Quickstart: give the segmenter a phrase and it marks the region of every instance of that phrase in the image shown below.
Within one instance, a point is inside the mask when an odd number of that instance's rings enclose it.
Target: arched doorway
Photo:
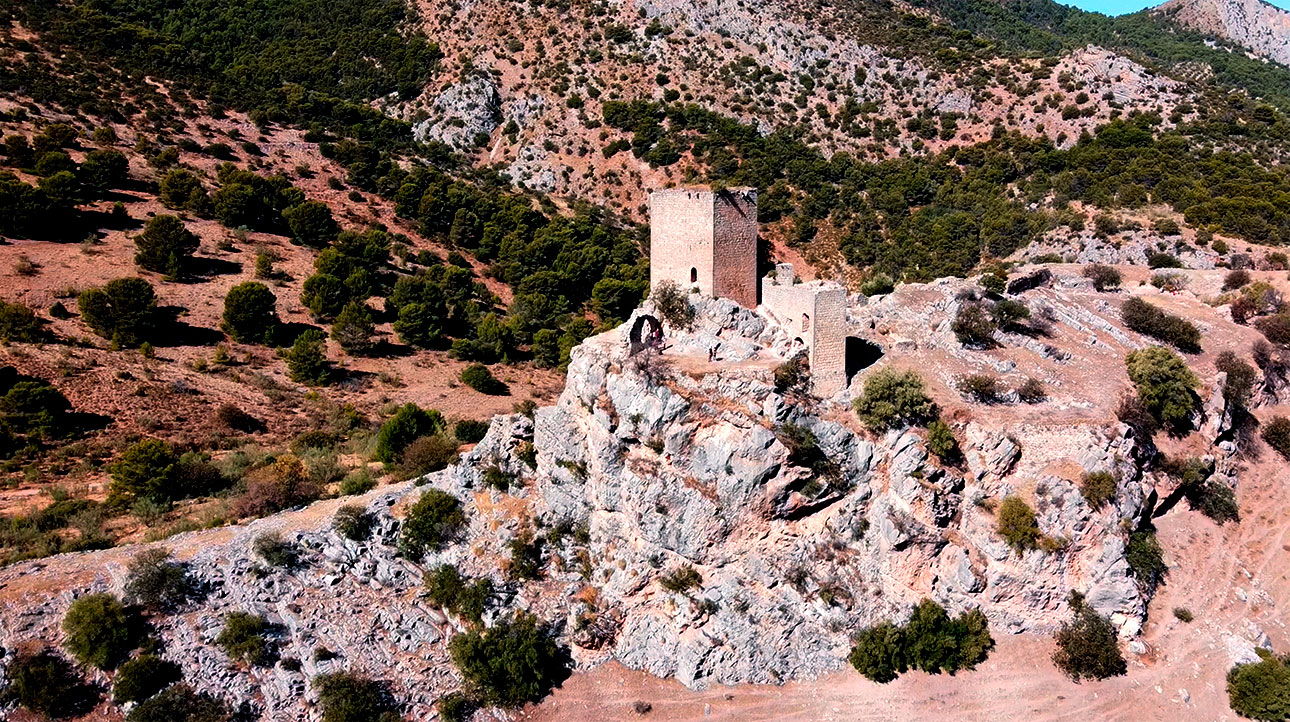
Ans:
[[[661,323],[655,317],[645,314],[641,314],[634,323],[629,333],[630,345],[630,351],[632,355],[649,348],[657,349],[661,347],[663,335]]]
[[[698,280],[697,269],[698,268],[692,267],[690,271],[690,283],[697,283]]]

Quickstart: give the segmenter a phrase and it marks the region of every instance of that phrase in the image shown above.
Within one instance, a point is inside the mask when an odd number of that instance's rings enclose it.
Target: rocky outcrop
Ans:
[[[694,298],[695,322],[687,332],[667,328],[663,350],[633,353],[626,333],[638,316],[657,312],[648,303],[620,328],[589,338],[572,351],[566,387],[555,405],[493,419],[486,436],[453,466],[418,480],[385,487],[362,500],[376,532],[364,543],[344,539],[329,528],[336,500],[235,527],[182,535],[169,539],[207,595],[156,624],[166,655],[182,666],[187,680],[266,719],[304,718],[312,674],[347,668],[389,680],[413,717],[429,718],[435,698],[461,686],[444,644],[465,625],[427,602],[421,591],[422,573],[440,564],[454,564],[464,575],[490,578],[497,589],[483,617],[486,625],[521,608],[548,622],[582,668],[612,660],[693,686],[810,678],[844,666],[851,636],[858,628],[903,617],[924,597],[954,612],[983,610],[996,634],[1051,631],[1064,619],[1067,596],[1079,590],[1129,638],[1141,629],[1148,600],[1128,569],[1125,533],[1177,495],[1160,474],[1142,471],[1154,451],[1113,420],[1037,428],[950,417],[962,448],[960,466],[945,465],[929,452],[922,431],[905,429],[877,435],[861,429],[843,394],[818,400],[775,388],[773,371],[792,350],[786,330],[728,301]],[[131,550],[117,549],[74,558],[75,567],[103,570],[90,580],[67,580],[60,594],[12,592],[24,575],[49,575],[40,561],[0,570],[9,603],[0,608],[0,646],[60,638],[60,619],[74,596],[101,589],[121,593]],[[869,300],[849,310],[852,327],[870,331],[896,323],[931,331],[914,341],[887,340],[887,348],[964,354],[940,320],[952,313],[965,281],[941,281]],[[403,509],[430,485],[459,498],[469,521],[459,540],[415,563],[401,556],[397,546]],[[280,657],[301,663],[249,669],[233,665],[211,643],[228,611],[251,611],[270,619]],[[1053,304],[1054,323],[1116,343],[1111,326],[1085,302],[1075,304],[1060,279],[1018,293]],[[1035,511],[1045,548],[1015,551],[998,536],[995,508],[1005,496],[1020,495]],[[300,565],[269,569],[252,557],[253,539],[277,531],[302,552]],[[514,540],[542,538],[543,579],[522,582],[507,575]],[[1109,471],[1118,479],[1114,503],[1092,509],[1077,489],[1082,471]],[[314,653],[320,648],[342,653],[332,661]],[[724,358],[711,364],[706,353],[716,346]]]
[[[1261,0],[1170,0],[1153,11],[1177,22],[1187,28],[1212,35],[1248,49],[1257,55],[1290,66],[1290,13]]]
[[[499,124],[501,117],[501,99],[497,85],[491,77],[483,74],[474,74],[445,88],[433,101],[430,117],[414,125],[413,132],[418,141],[438,141],[460,151],[476,147],[480,136],[489,136]]]

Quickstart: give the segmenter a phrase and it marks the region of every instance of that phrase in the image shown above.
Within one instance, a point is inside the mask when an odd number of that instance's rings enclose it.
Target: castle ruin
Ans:
[[[680,288],[712,297],[728,298],[749,309],[755,309],[772,322],[788,330],[807,356],[813,393],[828,398],[846,387],[846,290],[839,284],[825,281],[797,282],[792,264],[778,264],[772,274],[763,279],[759,308],[757,281],[757,197],[755,189],[741,188],[718,191],[691,188],[654,190],[650,195],[651,246],[650,251],[650,287],[671,280]],[[640,342],[633,338],[634,348]]]
[[[666,280],[675,282],[682,290],[694,290],[705,296],[728,298],[750,309],[757,306],[757,192],[750,188],[735,188],[718,191],[703,189],[665,189],[650,193],[651,246],[651,288]]]
[[[782,263],[776,265],[775,271],[763,279],[761,311],[764,316],[795,334],[794,344],[800,341],[807,354],[812,392],[827,398],[842,390],[846,384],[846,315],[847,295],[845,289],[837,283],[817,281],[798,283],[792,264]]]

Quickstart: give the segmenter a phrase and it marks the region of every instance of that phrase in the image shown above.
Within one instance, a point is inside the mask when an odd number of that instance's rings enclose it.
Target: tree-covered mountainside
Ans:
[[[1249,57],[1239,48],[1210,46],[1205,35],[1182,27],[1148,10],[1122,16],[1110,17],[1048,0],[919,0],[915,5],[933,10],[954,25],[993,39],[1010,51],[1047,56],[1089,43],[1127,52],[1159,65],[1163,69],[1201,81],[1212,74],[1212,80],[1226,89],[1243,91],[1284,108],[1290,108],[1290,67]]]

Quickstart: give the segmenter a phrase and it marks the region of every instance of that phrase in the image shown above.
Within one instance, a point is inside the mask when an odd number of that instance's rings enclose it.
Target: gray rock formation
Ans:
[[[501,100],[497,85],[489,75],[474,74],[448,87],[433,101],[430,117],[416,124],[412,130],[417,141],[439,141],[457,150],[465,150],[475,146],[479,134],[490,135],[499,124],[501,117]]]

